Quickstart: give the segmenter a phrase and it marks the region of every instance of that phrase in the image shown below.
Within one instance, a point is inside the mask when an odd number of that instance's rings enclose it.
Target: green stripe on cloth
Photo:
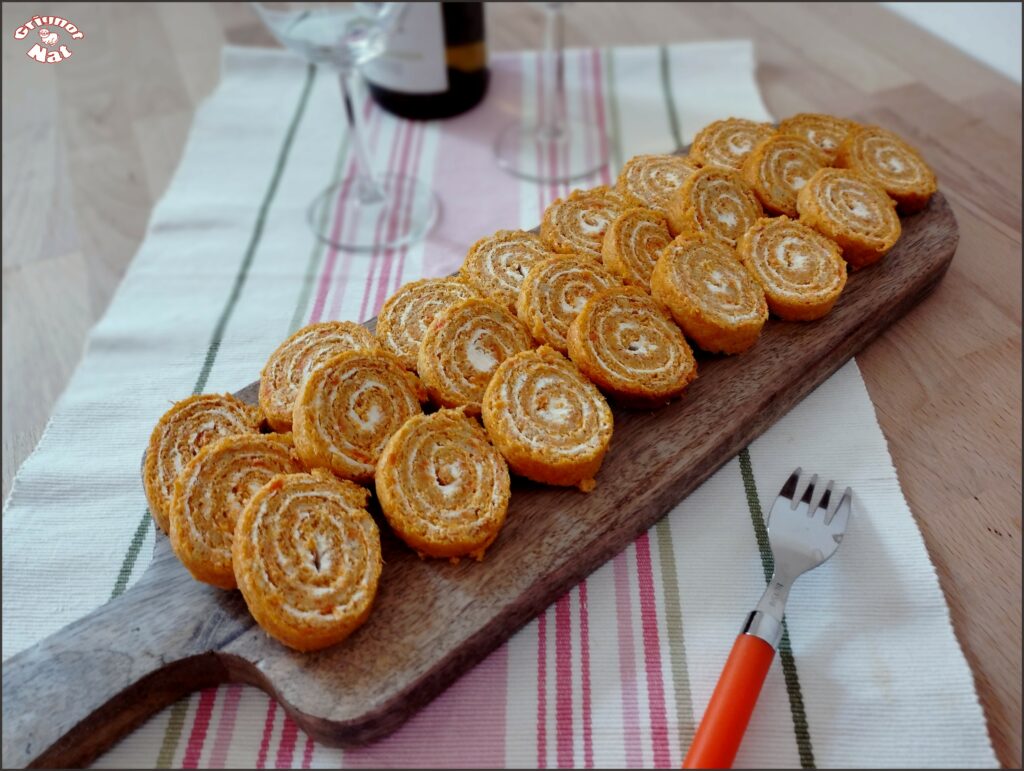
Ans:
[[[171,768],[175,753],[183,730],[184,722],[188,709],[189,699],[181,699],[172,706],[167,727],[155,764],[155,768]]]
[[[193,394],[201,393],[204,389],[221,344],[226,326],[234,310],[246,280],[256,249],[261,238],[267,214],[274,198],[301,119],[305,111],[317,69],[311,65],[307,69],[306,79],[297,104],[295,112],[289,125],[271,177],[270,183],[260,206],[252,233],[243,258],[239,266],[231,291],[214,329],[202,367],[193,390]],[[124,558],[111,594],[111,600],[124,592],[140,552],[151,518],[148,509],[143,515]]]
[[[619,108],[614,71],[614,49],[602,49],[602,53],[606,84],[605,90],[608,95],[608,122],[611,127],[614,171],[617,176],[624,163],[620,125]]]
[[[289,336],[302,327],[307,310],[308,302],[319,266],[326,248],[326,243],[319,238],[315,238],[313,248],[307,266],[302,285],[293,316],[289,326]],[[336,159],[331,181],[332,186],[339,183],[344,162],[348,155],[349,136],[347,132],[342,139]],[[317,229],[322,233],[327,220],[329,207],[325,206],[320,211]]]
[[[815,764],[808,723],[795,661],[790,643],[787,624],[783,620],[783,634],[778,649],[790,704],[796,741],[802,768],[815,768]],[[746,447],[739,452],[739,464],[749,510],[761,558],[766,584],[770,581],[774,566],[767,530],[756,488],[749,451]]]
[[[684,145],[680,123],[675,105],[671,82],[669,54],[666,46],[660,46],[659,51],[659,57],[661,80],[666,106],[666,111],[670,128],[675,144],[675,152],[683,151]]]
[[[655,528],[657,539],[665,607],[665,621],[667,626],[672,677],[677,713],[679,747],[684,754],[692,741],[695,726],[683,628],[678,574],[670,525],[667,515],[657,522]]]

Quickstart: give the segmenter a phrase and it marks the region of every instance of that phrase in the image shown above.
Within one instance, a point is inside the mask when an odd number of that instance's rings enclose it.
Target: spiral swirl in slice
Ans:
[[[227,436],[258,433],[261,420],[259,410],[229,395],[204,394],[190,397],[178,402],[159,419],[151,434],[143,466],[143,483],[150,511],[160,529],[167,533],[175,480],[187,463],[208,443]]]
[[[813,144],[799,137],[785,134],[775,134],[761,141],[746,159],[742,169],[742,178],[754,191],[766,211],[776,214],[783,214],[793,217],[797,217],[796,202],[798,192],[817,170],[828,165],[825,156]]]
[[[779,133],[802,137],[813,144],[824,153],[827,165],[831,165],[835,160],[839,147],[850,131],[856,128],[858,124],[849,120],[825,114],[800,113],[790,117],[780,122],[778,129]]]
[[[835,165],[853,170],[880,187],[897,202],[900,213],[909,214],[923,209],[937,189],[936,175],[921,156],[919,152],[893,132],[873,125],[852,131],[839,148]]]
[[[247,434],[223,438],[205,446],[185,467],[177,479],[170,515],[170,543],[176,555],[196,579],[226,589],[233,589],[236,585],[231,549],[235,526],[242,510],[251,497],[276,474],[300,473],[304,470],[294,452],[290,435],[266,434]]]
[[[588,195],[595,195],[604,197],[613,205],[621,209],[631,208],[641,205],[640,201],[631,195],[621,190],[616,186],[603,185],[599,185],[580,191]]]
[[[605,187],[589,191],[575,190],[566,199],[557,199],[545,210],[540,228],[540,237],[550,251],[566,254],[580,254],[600,262],[604,233],[624,208],[624,199],[619,195],[611,196]]]
[[[345,321],[328,321],[309,325],[299,330],[281,344],[271,355],[263,369],[260,380],[259,403],[271,428],[279,433],[291,431],[292,413],[295,399],[304,380],[314,368],[336,355],[350,350],[373,350],[377,348],[377,341],[369,330],[361,325]]]
[[[798,209],[801,222],[819,231],[839,244],[844,258],[852,269],[856,270],[876,262],[892,249],[901,234],[901,225],[895,209],[896,205],[883,189],[856,172],[847,169],[825,168],[815,173],[798,195]]]
[[[300,651],[318,650],[341,642],[367,620],[376,594],[382,566],[379,530],[365,507],[369,491],[349,481],[337,479],[323,469],[315,469],[309,474],[276,475],[253,495],[239,517],[233,537],[232,558],[237,584],[254,619],[266,632],[285,645]]]
[[[298,455],[306,466],[325,468],[341,477],[359,482],[372,481],[376,464],[386,442],[408,418],[421,413],[420,402],[425,401],[426,395],[416,376],[404,369],[397,357],[384,351],[370,352],[354,351],[338,355],[314,370],[307,379],[296,401],[293,416],[293,437]]]
[[[670,201],[678,194],[686,180],[699,168],[697,164],[686,156],[670,154],[666,155],[639,155],[632,158],[624,165],[617,181],[617,188],[623,194],[636,200],[643,206],[658,212],[663,216],[667,216]]]
[[[836,243],[805,225],[783,216],[775,218],[759,220],[740,240],[738,251],[741,260],[764,290],[769,310],[781,319],[793,321],[808,321],[822,317],[832,309],[845,285],[847,277],[846,264]]]
[[[521,322],[501,305],[491,300],[471,299],[452,306],[434,320],[423,339],[418,356],[418,370],[432,400],[439,405],[447,407],[466,406],[468,414],[479,415],[484,391],[496,368],[508,357],[533,347],[533,340]]]
[[[378,339],[383,347],[398,357],[404,366],[411,371],[416,369],[419,345],[429,325],[437,315],[452,304],[478,296],[477,290],[463,280],[456,278],[428,278],[407,283],[386,301],[378,317],[375,331]]]
[[[638,286],[604,289],[594,294],[571,326],[569,333],[569,356],[581,371],[605,393],[624,406],[652,406],[665,403],[682,392],[697,375],[696,360],[682,333],[667,312]]]
[[[620,284],[619,280],[603,268],[587,258],[571,255],[557,255],[534,264],[528,273],[517,301],[518,318],[525,324],[535,339],[552,347],[564,354],[567,350],[567,335],[570,324],[582,310],[586,302],[595,291]]]
[[[689,154],[692,160],[703,166],[712,166],[739,171],[744,160],[758,142],[775,133],[775,128],[770,124],[735,118],[730,118],[713,122],[700,130],[694,138]]]
[[[509,358],[499,366],[484,395],[482,416],[487,432],[514,472],[529,479],[546,484],[578,487],[586,493],[595,487],[594,478],[608,449],[613,429],[612,413],[601,393],[571,362],[547,345]]]
[[[477,422],[460,410],[442,409],[432,415],[414,416],[388,441],[377,467],[375,487],[384,514],[393,530],[403,541],[422,555],[455,559],[467,555],[482,561],[485,550],[493,543],[504,523],[510,495],[510,481],[507,464]]]
[[[663,253],[656,266],[652,278],[652,295],[667,307],[688,338],[705,351],[716,353],[740,353],[755,343],[769,314],[763,290],[743,265],[734,251],[706,237],[678,237]]]
[[[696,235],[705,234],[733,248],[739,238],[764,212],[754,191],[744,182],[738,173],[715,167],[705,167],[691,175],[670,205],[668,221],[672,235]]]
[[[460,277],[475,288],[480,295],[490,298],[514,312],[515,304],[525,274],[536,261],[550,256],[551,252],[534,232],[501,230],[493,235],[480,239],[470,249],[460,270]]]
[[[649,290],[651,272],[660,254],[672,239],[666,220],[658,211],[642,208],[633,208],[625,211],[614,221],[605,234],[602,250],[602,256],[605,267],[627,284]]]

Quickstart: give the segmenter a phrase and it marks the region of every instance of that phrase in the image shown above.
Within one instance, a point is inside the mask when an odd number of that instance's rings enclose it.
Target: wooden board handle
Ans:
[[[207,606],[196,606],[194,615],[184,623],[181,613],[168,613],[167,599],[177,590],[176,581],[148,581],[151,571],[136,587],[46,639],[4,661],[2,671],[3,767],[63,767],[84,765],[155,712],[196,689],[226,681],[229,674],[217,650],[252,627],[252,623],[236,593],[210,593]],[[183,581],[192,581],[184,571],[177,571]]]

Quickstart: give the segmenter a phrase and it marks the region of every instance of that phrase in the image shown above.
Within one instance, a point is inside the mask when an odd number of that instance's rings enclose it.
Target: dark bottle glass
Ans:
[[[484,97],[489,79],[484,23],[484,2],[410,2],[389,39],[388,47],[384,54],[363,66],[363,72],[373,98],[385,109],[402,117],[413,119],[430,119],[450,117],[472,108]]]

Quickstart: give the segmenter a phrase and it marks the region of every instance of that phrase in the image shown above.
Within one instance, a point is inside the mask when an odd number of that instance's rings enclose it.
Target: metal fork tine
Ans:
[[[813,498],[818,478],[818,474],[813,474],[810,481],[805,489],[803,494],[801,497],[800,502],[807,505],[807,516],[813,516],[814,510],[810,505]]]
[[[852,491],[850,487],[847,487],[844,492],[835,512],[830,519],[826,518],[826,525],[831,525],[831,528],[838,536],[845,532],[851,510],[852,496]]]
[[[803,468],[799,467],[794,470],[782,488],[779,495],[784,498],[791,500],[793,500],[801,472]]]

